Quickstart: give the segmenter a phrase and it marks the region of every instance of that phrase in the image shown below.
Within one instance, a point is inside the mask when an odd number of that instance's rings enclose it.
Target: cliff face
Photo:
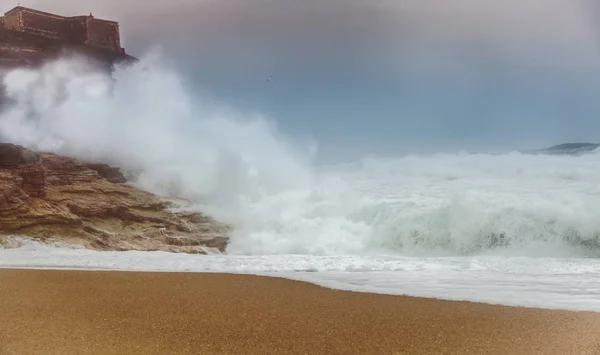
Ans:
[[[37,66],[42,64],[46,61],[58,58],[62,55],[75,54],[81,55],[93,60],[98,65],[110,69],[113,64],[135,62],[137,59],[124,53],[89,47],[52,39],[37,35],[28,33],[0,28],[0,68],[9,69],[17,67],[30,66]]]
[[[150,193],[122,184],[127,181],[120,170],[104,164],[82,162],[68,157],[46,153],[37,153],[16,145],[0,143],[0,246],[9,247],[19,246],[19,235],[47,243],[57,242],[78,245],[95,250],[158,250],[191,253],[205,253],[213,248],[223,252],[227,246],[229,227],[202,214],[188,212],[176,213],[169,210],[173,203]]]

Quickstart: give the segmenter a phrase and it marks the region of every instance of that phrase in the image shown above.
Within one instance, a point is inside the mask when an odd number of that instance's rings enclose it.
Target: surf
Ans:
[[[112,75],[81,69],[86,65],[76,59],[65,59],[49,63],[38,69],[15,69],[4,77],[5,90],[14,103],[0,113],[0,136],[2,140],[28,147],[116,165],[125,171],[133,184],[155,193],[190,200],[188,208],[201,210],[235,227],[227,253],[233,255],[370,255],[387,254],[407,256],[467,255],[598,256],[600,248],[600,208],[598,204],[600,173],[597,168],[600,158],[590,146],[565,146],[564,149],[585,149],[588,154],[533,154],[522,152],[500,154],[445,154],[366,159],[344,164],[317,166],[312,159],[319,150],[281,132],[274,120],[256,113],[239,112],[223,103],[217,104],[191,91],[178,73],[167,65],[159,54],[149,53],[134,65],[116,68]]]

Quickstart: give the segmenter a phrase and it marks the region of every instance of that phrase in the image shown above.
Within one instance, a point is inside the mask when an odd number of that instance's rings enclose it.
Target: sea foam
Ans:
[[[159,194],[190,199],[194,207],[234,226],[228,254],[378,255],[474,255],[579,256],[598,255],[600,248],[600,184],[600,154],[593,153],[580,156],[538,155],[515,153],[501,155],[479,154],[446,154],[362,160],[341,165],[315,166],[311,160],[316,147],[300,144],[279,130],[274,121],[254,113],[244,113],[200,97],[187,88],[180,75],[163,62],[160,55],[150,54],[131,66],[117,68],[111,77],[87,67],[85,63],[75,58],[50,62],[38,70],[15,69],[4,77],[5,90],[14,103],[0,114],[0,136],[2,140],[37,149],[105,162],[121,167],[137,186]]]

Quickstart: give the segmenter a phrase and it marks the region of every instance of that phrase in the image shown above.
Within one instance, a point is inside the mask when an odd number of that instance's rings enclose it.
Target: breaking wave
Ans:
[[[83,61],[74,58],[52,62],[37,70],[14,69],[4,77],[5,90],[12,103],[0,115],[0,138],[29,147],[117,165],[126,171],[134,184],[159,194],[190,199],[195,207],[235,226],[228,253],[247,254],[309,254],[322,255],[388,253],[431,255],[507,254],[512,255],[598,255],[600,228],[600,154],[570,155],[513,153],[501,155],[450,154],[389,159],[366,159],[342,165],[316,166],[310,162],[317,149],[314,143],[291,139],[280,132],[272,121],[258,115],[246,115],[193,94],[177,74],[162,62],[160,55],[150,54],[133,66],[117,68],[112,76],[89,69]]]

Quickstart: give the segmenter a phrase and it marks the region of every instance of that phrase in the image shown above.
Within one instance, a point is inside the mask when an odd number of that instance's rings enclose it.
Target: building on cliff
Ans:
[[[17,6],[4,14],[0,19],[0,66],[9,67],[40,64],[45,60],[54,58],[66,51],[91,55],[96,58],[111,63],[123,60],[136,60],[127,54],[121,44],[119,26],[118,22],[94,18],[94,15],[67,17],[20,6]]]

